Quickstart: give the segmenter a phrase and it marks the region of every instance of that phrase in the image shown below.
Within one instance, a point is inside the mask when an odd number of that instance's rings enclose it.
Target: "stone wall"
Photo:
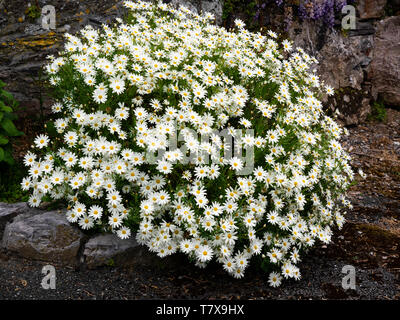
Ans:
[[[0,79],[8,84],[7,89],[12,92],[17,100],[21,102],[21,111],[29,115],[37,112],[41,103],[46,107],[51,103],[43,93],[44,89],[40,87],[40,77],[39,70],[46,61],[46,56],[50,54],[56,54],[58,50],[62,48],[64,32],[74,33],[86,24],[90,24],[99,26],[103,23],[111,22],[115,17],[123,15],[120,1],[114,0],[39,0],[35,1],[17,0],[0,0]],[[46,5],[54,5],[56,12],[56,29],[47,31],[42,28],[41,18],[30,17],[27,11],[30,4],[42,8]]]
[[[357,7],[357,14],[356,29],[345,32],[339,28],[331,29],[325,29],[322,23],[309,22],[301,23],[295,21],[288,31],[289,37],[298,45],[304,48],[319,60],[319,64],[316,68],[322,79],[337,90],[336,95],[327,102],[327,106],[333,109],[339,108],[342,113],[342,120],[348,125],[357,124],[365,120],[371,109],[371,104],[376,101],[382,102],[389,107],[400,107],[400,16],[385,16],[386,0],[359,0]]]
[[[321,78],[338,90],[335,96],[326,101],[326,105],[332,109],[338,108],[343,114],[343,120],[347,125],[356,124],[365,119],[370,110],[371,103],[378,99],[389,106],[400,107],[400,18],[399,14],[400,0],[356,0],[357,18],[356,30],[344,32],[337,28],[330,30],[320,23],[294,21],[288,30],[283,27],[285,18],[281,10],[268,6],[264,8],[262,26],[273,29],[289,36],[299,46],[318,58],[320,62],[316,67]],[[74,33],[87,23],[98,26],[124,14],[120,1],[112,0],[33,0],[29,1],[15,0],[11,1],[0,0],[0,79],[8,84],[8,88],[21,103],[24,108],[20,112],[27,114],[36,113],[41,104],[45,109],[51,102],[40,85],[40,76],[39,71],[47,55],[56,53],[62,46],[62,34],[66,31]],[[215,15],[217,23],[227,25],[227,21],[223,21],[224,0],[166,0],[174,5],[182,4],[195,11],[211,11]],[[50,4],[56,8],[56,30],[47,31],[42,29],[40,18],[30,17],[27,9],[29,4],[41,7]],[[231,23],[235,17],[251,19],[238,9],[229,13]],[[340,26],[340,21],[335,22]]]

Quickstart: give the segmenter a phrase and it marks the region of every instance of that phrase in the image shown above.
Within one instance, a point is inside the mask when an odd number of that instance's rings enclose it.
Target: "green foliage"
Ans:
[[[243,12],[246,16],[246,17],[253,18],[256,13],[256,10],[255,10],[257,3],[255,0],[245,0],[247,1],[239,0],[225,0],[223,4],[222,20],[229,23],[229,21],[231,18],[232,14],[239,11]]]
[[[225,2],[224,0],[224,5],[222,11],[222,19],[224,20],[226,19],[233,13],[237,10],[238,6],[245,8],[244,13],[247,15],[254,15],[254,11],[250,10],[253,9],[257,5],[256,1],[252,0],[248,1],[234,0],[226,0]]]
[[[20,183],[22,179],[26,174],[26,170],[24,166],[19,163],[13,165],[9,165],[4,163],[1,164],[0,179],[0,202],[13,203],[23,201],[27,201],[29,197],[28,192],[21,189]]]
[[[398,3],[396,5],[395,1],[388,1],[384,9],[385,13],[385,16],[394,16],[399,13],[400,7]]]
[[[28,7],[25,12],[25,13],[29,20],[35,20],[41,16],[40,8],[37,5],[33,4],[29,6]]]
[[[0,162],[5,162],[11,165],[15,162],[14,161],[12,155],[12,149],[10,141],[10,138],[22,135],[23,133],[16,128],[13,122],[17,117],[13,112],[18,105],[17,101],[13,97],[10,93],[3,89],[6,84],[0,80]]]
[[[341,28],[341,32],[342,36],[346,38],[349,37],[349,30],[347,29]]]
[[[368,120],[373,121],[378,121],[382,122],[386,120],[387,114],[387,112],[383,102],[379,101],[375,101],[372,105],[371,110],[371,112],[368,116]]]
[[[107,263],[107,266],[112,267],[116,266],[115,265],[115,261],[111,258],[110,258]]]

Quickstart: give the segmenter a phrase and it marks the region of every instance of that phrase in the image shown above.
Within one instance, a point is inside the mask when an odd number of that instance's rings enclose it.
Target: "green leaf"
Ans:
[[[16,109],[19,105],[20,104],[17,100],[13,100],[12,103],[11,108],[12,106],[13,110],[17,110]]]
[[[1,135],[0,136],[0,145],[4,145],[8,143],[9,141],[5,136]]]
[[[53,136],[57,134],[57,130],[53,121],[48,121],[46,124],[46,129],[47,133],[51,136]]]
[[[4,96],[11,101],[15,100],[14,99],[13,95],[10,93],[4,90],[2,90],[1,92],[1,96],[2,95]]]
[[[5,113],[4,115],[4,119],[10,119],[12,121],[16,120],[18,118],[16,114],[14,113]]]
[[[7,162],[9,165],[13,165],[15,162],[15,161],[12,156],[12,153],[10,151],[6,150],[4,152],[4,156],[3,161]]]
[[[9,136],[19,136],[23,134],[23,133],[16,129],[15,125],[13,123],[10,119],[3,119],[3,122],[2,120],[1,125],[6,132]]]
[[[0,102],[0,110],[4,111],[5,112],[9,113],[13,112],[13,109],[11,107],[7,106],[1,101]]]
[[[4,152],[3,148],[0,147],[0,161],[3,161],[4,157]]]

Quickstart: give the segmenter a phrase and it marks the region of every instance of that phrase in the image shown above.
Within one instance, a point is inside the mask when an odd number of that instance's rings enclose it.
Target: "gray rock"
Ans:
[[[290,36],[294,40],[295,46],[303,47],[306,51],[317,58],[320,63],[315,68],[323,81],[337,90],[335,97],[330,99],[323,97],[323,102],[333,110],[338,109],[342,113],[341,120],[347,125],[353,125],[358,124],[364,121],[371,109],[370,106],[371,92],[370,85],[367,84],[367,75],[372,62],[372,58],[374,49],[374,40],[372,24],[366,22],[358,23],[358,29],[366,31],[365,35],[361,35],[346,37],[340,32],[333,30],[329,30],[322,36],[318,38],[319,31],[321,27],[318,23],[306,21],[302,23],[303,29],[295,23],[289,31]]]
[[[5,203],[0,203],[0,239],[2,235],[6,224],[8,222],[9,222],[17,216],[17,215],[28,212],[30,209],[25,202],[22,202],[18,203],[11,203],[13,204]]]
[[[356,25],[356,29],[347,31],[349,32],[349,36],[353,36],[368,35],[374,34],[375,30],[375,29],[372,22],[367,22],[357,21]]]
[[[135,266],[158,267],[164,268],[167,267],[176,268],[182,265],[182,261],[186,258],[183,255],[175,254],[166,258],[159,258],[156,254],[149,252],[148,248],[137,243],[136,239],[128,239],[124,240],[119,238],[113,234],[106,234],[102,235],[99,235],[89,240],[85,245],[83,253],[84,261],[87,267],[91,269],[102,266]]]
[[[195,13],[199,14],[203,13],[208,12],[213,14],[215,18],[215,21],[219,26],[222,22],[223,0],[203,0],[199,1],[193,0],[173,0],[169,3],[174,7],[179,8],[179,6],[183,6]]]
[[[194,13],[198,14],[200,8],[198,7],[198,3],[188,0],[172,0],[170,3],[173,7],[178,8],[181,6],[183,6],[190,10]]]
[[[78,228],[70,225],[65,216],[64,212],[52,211],[38,214],[28,213],[23,215],[17,216],[12,222],[7,224],[4,233],[2,241],[2,247],[11,252],[17,253],[20,257],[51,262],[66,265],[76,265],[78,261],[77,256],[84,236]]]
[[[144,265],[148,265],[154,263],[156,256],[149,253],[146,248],[138,244],[135,239],[126,239],[124,240],[119,238],[113,234],[106,234],[102,235],[99,235],[89,240],[86,244],[83,252],[84,260],[88,268],[93,268],[106,265],[125,266],[132,265],[139,262]]]
[[[209,12],[213,14],[215,18],[215,22],[219,25],[223,24],[222,23],[223,2],[224,1],[218,0],[212,0],[210,1],[204,0],[202,1],[201,2],[201,10],[204,12]]]
[[[30,35],[34,35],[46,33],[47,32],[43,29],[42,28],[40,24],[29,24],[25,27],[24,32],[25,34]]]
[[[357,9],[359,13],[360,18],[363,19],[379,18],[383,16],[387,0],[359,0],[358,2]]]
[[[370,66],[369,78],[371,79],[372,85],[372,94],[375,99],[380,96],[387,105],[400,107],[400,24],[400,16],[394,16],[383,20],[378,23],[374,43],[375,43],[373,59]]]
[[[369,53],[367,52],[373,48],[373,37],[362,37],[360,43],[360,49],[362,53],[367,54]]]
[[[25,213],[26,211],[30,209],[27,204],[26,202],[12,203],[6,203],[0,202],[0,221],[4,221],[7,222],[14,218],[17,215],[21,213]]]
[[[341,33],[335,30],[328,30],[323,36],[319,36],[321,26],[317,22],[309,21],[304,21],[300,24],[296,21],[288,31],[290,38],[293,40],[295,47],[301,47],[318,59],[319,63],[316,68],[322,80],[327,84],[336,89],[346,87],[350,87],[359,90],[361,89],[361,85],[364,80],[364,72],[362,67],[365,63],[370,54],[369,49],[373,44],[373,35],[348,37],[344,37]]]
[[[360,65],[364,68],[366,67],[371,63],[372,59],[369,57],[365,57],[360,61]]]
[[[361,36],[345,38],[339,32],[332,32],[328,34],[326,43],[318,53],[317,56],[320,62],[319,70],[322,78],[327,83],[331,85],[335,88],[346,87],[350,87],[359,90],[361,89],[361,85],[364,80],[364,72],[362,66],[368,57],[367,53],[362,52],[363,46],[367,38],[372,43],[372,36]]]
[[[344,101],[347,96],[349,99],[349,106],[343,113],[339,118],[343,121],[345,125],[349,126],[350,125],[356,125],[365,121],[367,117],[371,112],[370,99],[368,98],[362,98],[356,95],[350,97],[345,95],[343,98]],[[353,106],[357,106],[355,111]]]

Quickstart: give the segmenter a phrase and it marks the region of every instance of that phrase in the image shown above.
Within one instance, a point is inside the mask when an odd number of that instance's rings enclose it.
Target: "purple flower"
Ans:
[[[298,13],[299,11],[299,17],[304,20],[312,20],[316,21],[318,20],[322,20],[331,28],[334,26],[335,16],[336,13],[340,13],[342,8],[347,4],[347,0],[305,0],[300,2],[299,8]],[[354,1],[350,0],[348,1]]]

